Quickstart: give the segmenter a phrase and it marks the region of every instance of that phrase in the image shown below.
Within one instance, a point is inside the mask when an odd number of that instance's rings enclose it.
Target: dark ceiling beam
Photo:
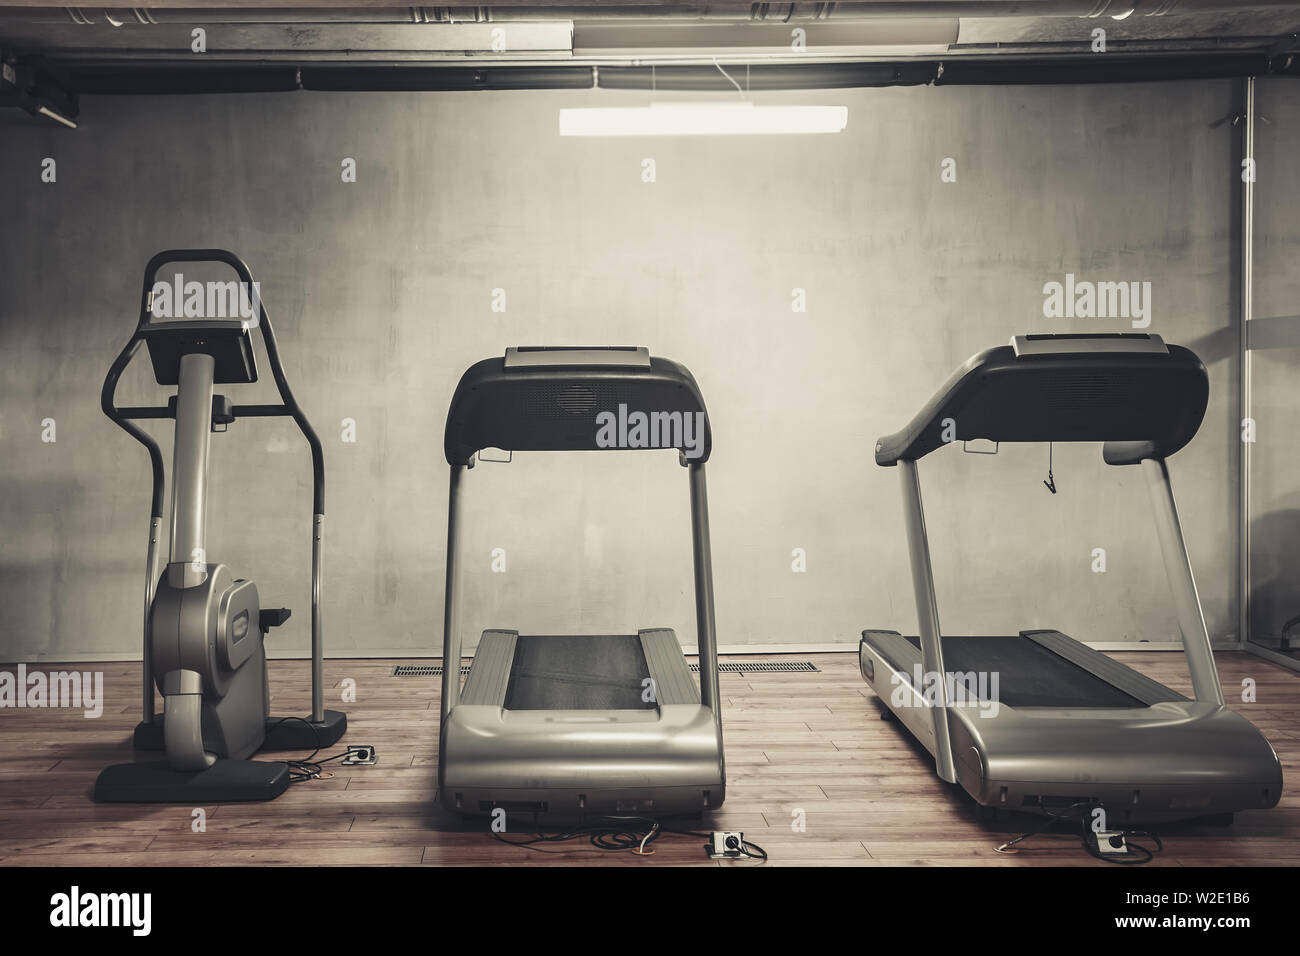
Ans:
[[[66,81],[81,95],[179,94],[313,91],[471,91],[592,89],[639,90],[730,92],[735,87],[713,67],[677,66],[637,67],[542,66],[538,67],[454,67],[338,65],[185,67],[136,65],[69,67]],[[800,65],[752,65],[745,80],[750,91],[847,89],[916,85],[1021,85],[1122,83],[1209,79],[1263,75],[1300,76],[1300,64],[1292,63],[1281,71],[1261,52],[1211,55],[1175,55],[1140,57],[1014,59],[989,57],[942,60]]]

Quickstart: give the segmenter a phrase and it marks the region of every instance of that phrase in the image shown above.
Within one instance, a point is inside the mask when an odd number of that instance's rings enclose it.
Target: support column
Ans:
[[[468,466],[457,464],[450,467],[449,482],[448,521],[443,633],[441,713],[444,720],[458,701],[460,690],[460,663],[462,651],[462,641],[458,623],[458,569],[460,489],[461,476]]]
[[[1239,213],[1239,344],[1238,443],[1239,447],[1238,544],[1238,639],[1244,644],[1250,640],[1251,622],[1251,472],[1253,443],[1241,441],[1245,420],[1252,417],[1252,362],[1249,337],[1249,324],[1253,316],[1253,229],[1254,175],[1245,178],[1241,185]],[[1242,80],[1241,133],[1241,152],[1238,175],[1245,171],[1244,161],[1254,159],[1255,107],[1255,78],[1248,77]]]
[[[1185,654],[1192,680],[1195,699],[1199,702],[1223,705],[1225,701],[1219,679],[1193,573],[1178,517],[1166,466],[1164,459],[1144,459],[1140,464],[1147,481],[1162,555],[1178,618]]]
[[[936,767],[938,775],[947,782],[955,783],[957,779],[951,747],[947,709],[947,676],[943,659],[940,627],[916,461],[900,460],[897,465],[902,480],[906,527],[922,655],[923,681],[935,681],[938,698],[933,707]],[[923,687],[916,687],[918,695],[923,693]]]
[[[201,584],[207,579],[206,532],[207,485],[214,373],[214,359],[210,354],[194,352],[181,356],[179,369],[173,465],[172,528],[167,582],[174,588],[183,589]]]

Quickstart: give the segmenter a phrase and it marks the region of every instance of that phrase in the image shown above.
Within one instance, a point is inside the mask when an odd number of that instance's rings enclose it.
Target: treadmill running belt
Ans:
[[[942,641],[944,668],[949,673],[988,674],[990,683],[994,672],[998,675],[998,701],[1010,707],[1091,708],[1143,708],[1144,703],[1026,637],[1017,636],[943,636]],[[919,637],[908,636],[907,640],[919,649]]]
[[[641,699],[649,673],[639,635],[574,636],[522,636],[518,638],[504,705],[506,710],[614,710],[655,709],[655,702]]]

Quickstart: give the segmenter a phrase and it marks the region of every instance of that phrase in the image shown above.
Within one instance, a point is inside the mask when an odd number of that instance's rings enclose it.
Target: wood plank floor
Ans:
[[[345,677],[356,680],[359,702],[337,706],[349,714],[348,742],[378,747],[378,766],[334,769],[328,778],[300,784],[272,803],[208,806],[206,832],[192,832],[190,807],[93,804],[89,795],[96,773],[106,764],[130,760],[129,732],[138,718],[139,672],[135,664],[53,665],[41,669],[103,671],[106,704],[103,716],[91,721],[75,710],[0,709],[0,865],[224,865],[230,864],[493,865],[755,865],[707,861],[698,838],[665,834],[649,856],[591,851],[576,842],[546,853],[504,846],[486,833],[458,830],[439,820],[434,809],[439,692],[438,679],[392,678],[393,661],[328,661],[325,678],[334,700]],[[813,660],[821,673],[722,675],[728,784],[726,804],[712,816],[711,827],[742,830],[770,853],[770,865],[1108,866],[1085,855],[1072,835],[1038,836],[1013,856],[992,848],[1033,825],[1033,820],[979,824],[966,800],[935,778],[929,758],[895,722],[882,721],[853,654],[767,655],[762,660]],[[1257,703],[1234,705],[1270,738],[1283,763],[1288,783],[1279,808],[1239,813],[1232,828],[1182,827],[1164,829],[1165,849],[1150,866],[1296,864],[1300,858],[1300,676],[1248,654],[1218,654],[1221,677],[1231,700],[1244,677],[1257,681]],[[271,663],[274,713],[306,713],[310,707],[303,662]],[[1129,653],[1114,656],[1180,691],[1191,692],[1181,654]],[[805,831],[792,828],[796,811],[802,811]]]

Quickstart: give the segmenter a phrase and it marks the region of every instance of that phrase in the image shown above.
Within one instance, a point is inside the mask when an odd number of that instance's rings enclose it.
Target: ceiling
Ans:
[[[750,89],[874,86],[900,84],[1107,82],[1229,76],[1300,75],[1300,3],[1218,0],[932,0],[801,3],[673,2],[594,0],[581,4],[520,0],[501,6],[429,7],[376,3],[231,2],[220,8],[173,0],[165,7],[64,7],[8,5],[0,9],[0,104],[75,117],[81,95],[326,89],[727,88],[742,67]]]

